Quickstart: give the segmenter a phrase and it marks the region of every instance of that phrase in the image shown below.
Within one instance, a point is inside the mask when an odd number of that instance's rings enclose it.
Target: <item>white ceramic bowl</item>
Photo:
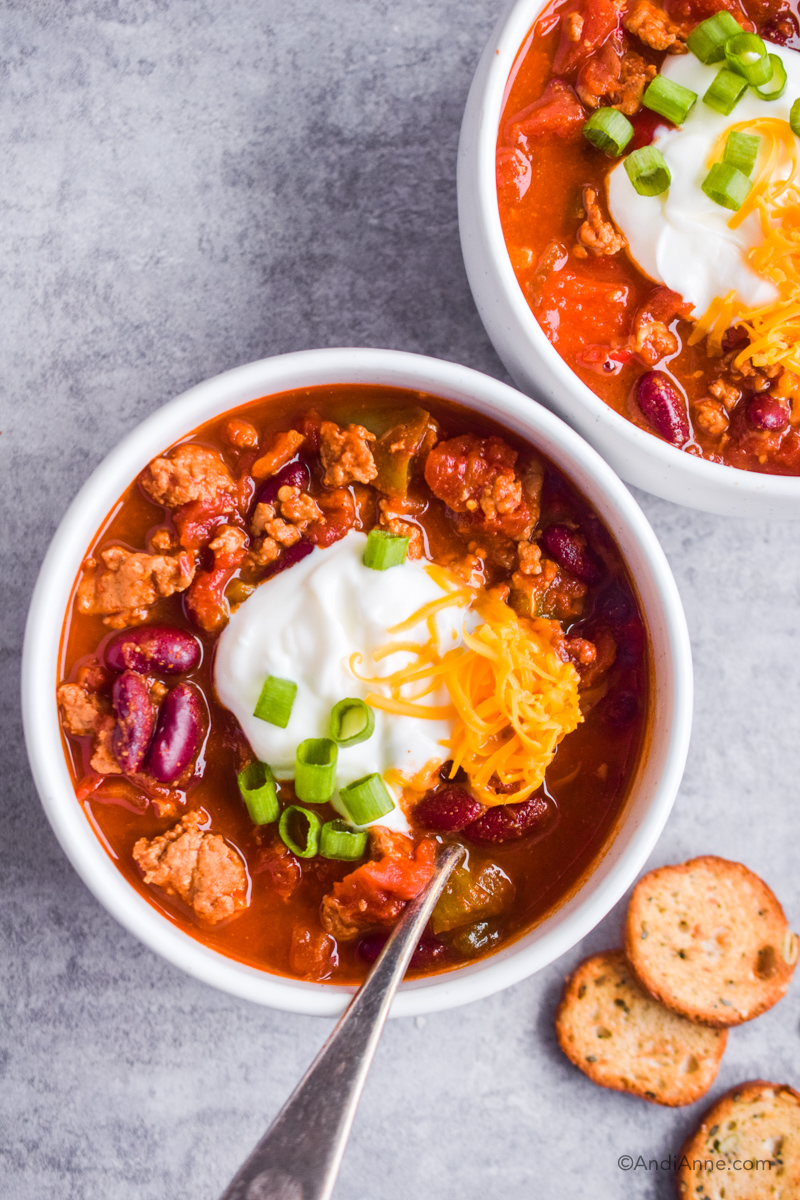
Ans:
[[[23,656],[23,711],[26,740],[33,773],[47,815],[61,844],[85,883],[114,917],[145,944],[197,978],[237,996],[287,1011],[325,1015],[340,1014],[352,989],[285,979],[241,964],[202,945],[165,919],[132,888],[105,852],[76,799],[63,754],[55,696],[61,631],[76,574],[96,531],[128,482],[157,454],[201,424],[247,401],[290,389],[335,383],[371,383],[421,390],[453,400],[496,419],[540,448],[584,493],[615,536],[637,584],[652,639],[655,710],[648,749],[610,849],[579,891],[536,929],[497,954],[444,975],[404,983],[395,1001],[393,1015],[423,1014],[481,998],[530,975],[570,948],[608,912],[640,872],[667,819],[682,776],[690,731],[692,704],[692,671],[689,641],[679,595],[663,552],[637,504],[601,457],[556,417],[503,383],[456,364],[394,351],[333,349],[292,354],[246,365],[198,385],[161,408],[128,435],[90,477],[66,513],[44,561],[31,603]]]
[[[683,452],[641,429],[610,408],[574,374],[547,339],[529,307],[516,278],[505,245],[498,209],[495,179],[496,142],[510,71],[533,23],[545,5],[541,0],[513,0],[492,34],[474,76],[462,124],[458,162],[458,209],[462,249],[467,273],[477,308],[498,354],[518,386],[552,408],[582,434],[627,482],[668,500],[723,515],[800,518],[800,478],[750,472],[707,461]]]

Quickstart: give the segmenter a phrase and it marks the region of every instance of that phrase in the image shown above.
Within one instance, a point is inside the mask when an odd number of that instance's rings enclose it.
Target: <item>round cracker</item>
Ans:
[[[789,1086],[756,1080],[740,1084],[718,1100],[705,1116],[701,1125],[682,1149],[676,1178],[679,1200],[796,1200],[800,1193],[800,1094]]]
[[[568,980],[556,1016],[556,1031],[559,1043],[566,1056],[596,1084],[635,1095],[654,1103],[669,1106],[689,1105],[706,1093],[715,1078],[726,1044],[727,1032],[697,1025],[671,1012],[641,989],[622,951],[611,951],[594,955],[582,962]]]
[[[664,867],[651,871],[636,884],[628,909],[625,939],[627,956],[643,987],[674,1012],[717,1028],[739,1025],[763,1013],[784,996],[798,957],[798,937],[791,932],[780,904],[768,886],[744,865],[713,856],[703,856],[678,865]]]

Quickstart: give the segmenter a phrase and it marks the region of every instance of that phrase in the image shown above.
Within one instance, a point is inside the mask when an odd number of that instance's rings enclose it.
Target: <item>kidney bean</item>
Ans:
[[[797,39],[800,34],[797,18],[787,9],[777,12],[761,26],[761,36],[767,41],[784,46]]]
[[[674,446],[681,447],[689,440],[690,433],[685,400],[677,387],[665,373],[660,371],[648,371],[640,377],[636,385],[636,400],[640,409],[645,417],[665,440]]]
[[[264,576],[264,580],[269,579],[300,561],[313,551],[315,544],[302,537],[297,543],[285,549],[280,558],[270,566]]]
[[[440,940],[428,934],[424,934],[418,943],[414,951],[409,965],[410,969],[417,970],[429,969],[447,955],[447,948]],[[363,936],[358,945],[358,954],[366,962],[370,964],[375,962],[389,937],[389,932],[373,931]]]
[[[567,570],[583,583],[596,584],[603,576],[603,567],[597,557],[589,547],[583,534],[564,525],[557,524],[549,527],[543,534],[542,541],[549,555],[562,567]]]
[[[420,828],[433,832],[457,832],[476,820],[484,810],[484,806],[461,786],[452,784],[430,790],[418,803],[414,810],[414,820]]]
[[[635,694],[628,692],[623,692],[619,694],[606,697],[601,703],[600,708],[603,721],[613,728],[620,731],[628,727],[636,717],[639,711],[639,702]]]
[[[620,584],[615,582],[604,593],[599,603],[599,611],[605,617],[612,629],[617,630],[623,629],[635,614],[635,607],[629,594]]]
[[[536,793],[520,803],[495,806],[488,809],[482,815],[463,830],[464,836],[471,841],[481,844],[498,844],[519,839],[532,831],[546,816],[548,808],[547,800],[541,793]]]
[[[441,766],[438,773],[441,780],[446,783],[460,783],[465,782],[468,778],[467,774],[462,767],[457,768],[455,775],[451,776],[453,764],[453,760],[447,760]]]
[[[116,721],[111,737],[111,750],[124,773],[134,773],[141,768],[150,745],[156,723],[156,713],[147,682],[140,674],[127,669],[115,680],[112,690],[112,700]]]
[[[743,326],[735,325],[728,328],[722,338],[722,349],[726,353],[736,350],[740,350],[749,344],[749,334]]]
[[[203,731],[203,709],[198,690],[189,683],[180,683],[169,692],[162,702],[156,731],[147,761],[147,771],[158,781],[167,784],[174,783],[182,774],[197,753]]]
[[[157,625],[146,625],[131,629],[122,630],[107,643],[104,653],[105,662],[112,670],[121,671],[128,669],[142,673],[151,671],[164,675],[180,674],[190,671],[198,664],[200,657],[200,646],[196,638],[187,632],[173,627]]]
[[[267,503],[274,504],[280,489],[285,486],[295,487],[306,490],[310,482],[310,474],[309,469],[305,462],[295,461],[286,465],[260,487],[256,494],[256,503]]]
[[[768,431],[780,431],[786,428],[789,422],[789,412],[787,403],[780,398],[765,392],[753,396],[747,404],[746,415],[749,424],[756,429]]]

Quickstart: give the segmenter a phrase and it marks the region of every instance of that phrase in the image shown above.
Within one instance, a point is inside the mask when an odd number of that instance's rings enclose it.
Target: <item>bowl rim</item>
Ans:
[[[495,26],[472,81],[478,95],[470,97],[458,147],[460,163],[469,155],[468,141],[474,141],[475,169],[469,172],[469,184],[478,208],[480,222],[489,245],[491,269],[508,302],[517,325],[530,342],[535,356],[542,359],[561,385],[584,410],[590,422],[603,425],[634,453],[649,455],[678,480],[682,474],[705,490],[776,501],[800,499],[800,477],[756,472],[704,459],[679,449],[633,423],[605,403],[571,369],[545,335],[525,299],[513,269],[503,236],[496,191],[495,157],[498,135],[510,74],[534,23],[551,0],[511,0]],[[467,201],[459,179],[459,206]],[[467,118],[472,111],[477,129]],[[647,483],[637,479],[638,485],[647,488]],[[677,494],[666,497],[681,502]],[[660,489],[655,494],[666,496]]]
[[[224,956],[191,937],[138,894],[115,865],[74,792],[64,756],[55,693],[59,667],[61,629],[79,566],[103,521],[120,496],[119,480],[132,480],[150,459],[208,420],[249,401],[297,388],[344,382],[406,387],[453,399],[547,444],[546,451],[570,477],[586,477],[599,494],[588,498],[596,509],[606,507],[646,566],[665,633],[667,658],[673,675],[669,735],[660,782],[620,856],[603,878],[583,896],[598,867],[580,888],[574,909],[527,947],[523,938],[492,956],[448,973],[403,983],[394,1001],[392,1016],[420,1015],[471,1002],[523,980],[572,947],[604,917],[639,874],[667,819],[681,781],[691,730],[693,682],[689,635],[677,587],[663,551],[638,504],[599,454],[553,413],[506,384],[460,364],[394,350],[333,348],[296,352],[247,364],[197,384],[152,413],[111,450],[82,486],[62,518],[42,564],[31,600],[22,655],[22,707],[25,738],[32,772],[47,818],[74,868],[102,905],[137,939],[187,973],[234,996],[289,1012],[331,1016],[342,1013],[355,988],[300,981],[270,974]],[[611,845],[618,838],[628,819],[624,816]]]

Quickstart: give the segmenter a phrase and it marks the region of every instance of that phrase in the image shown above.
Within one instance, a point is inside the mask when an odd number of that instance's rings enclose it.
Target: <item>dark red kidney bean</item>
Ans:
[[[728,328],[722,338],[722,349],[726,353],[736,350],[740,350],[749,344],[749,334],[743,326],[735,325]]]
[[[197,639],[187,632],[173,627],[157,625],[145,625],[132,629],[122,630],[107,643],[104,653],[105,662],[112,670],[121,671],[128,669],[143,673],[151,671],[164,675],[181,674],[192,670],[199,662],[201,650]]]
[[[565,525],[555,524],[545,530],[542,540],[549,555],[561,566],[582,582],[589,584],[595,584],[603,577],[603,568],[597,557],[588,546],[585,537],[580,531],[574,530]]]
[[[280,573],[300,561],[313,551],[314,543],[302,538],[297,543],[285,549],[281,556],[267,571],[263,578],[267,580]]]
[[[453,764],[453,760],[446,760],[439,769],[438,773],[441,780],[446,783],[460,783],[465,782],[468,778],[467,774],[462,767],[458,767],[454,776],[451,775]]]
[[[653,142],[657,129],[663,122],[663,117],[653,111],[644,109],[630,119],[634,129],[634,135],[628,147],[630,151],[649,145]]]
[[[456,832],[463,829],[477,819],[485,807],[461,786],[453,784],[428,791],[415,807],[413,814],[415,823],[422,829],[432,832]]]
[[[615,632],[617,639],[617,663],[624,666],[631,666],[640,661],[644,653],[645,641],[644,629],[640,621],[634,617],[623,629]]]
[[[124,773],[135,773],[141,768],[151,742],[156,723],[156,713],[147,682],[141,675],[133,671],[127,670],[115,680],[112,690],[112,700],[116,721],[111,737],[111,750]]]
[[[482,844],[498,844],[519,839],[531,832],[546,816],[548,809],[547,801],[541,793],[535,793],[526,800],[516,804],[499,805],[487,809],[482,815],[463,830],[463,834],[468,840]]]
[[[639,701],[633,693],[623,692],[617,695],[608,696],[601,703],[600,708],[603,721],[613,729],[621,731],[631,725],[639,711]]]
[[[765,392],[753,396],[747,404],[746,413],[747,420],[751,426],[759,430],[772,431],[780,431],[786,428],[789,422],[789,413],[788,406],[784,400]]]
[[[663,371],[651,371],[643,374],[636,383],[636,399],[639,407],[645,417],[665,440],[676,447],[681,447],[689,440],[690,434],[685,400],[675,384]]]
[[[424,934],[418,943],[415,949],[410,962],[410,969],[419,970],[428,969],[447,955],[447,948],[440,940],[429,934]],[[358,945],[358,953],[362,960],[370,964],[375,962],[389,937],[389,932],[373,931],[363,936]]]
[[[200,745],[203,728],[203,707],[197,689],[188,683],[181,683],[169,691],[161,705],[156,731],[147,761],[147,770],[157,781],[167,784],[175,782],[194,758]]]
[[[618,583],[612,583],[610,587],[605,591],[599,603],[599,610],[613,630],[618,630],[624,628],[635,613],[635,608],[629,593]]]
[[[295,461],[286,465],[260,487],[256,494],[256,503],[267,503],[274,504],[281,487],[286,486],[298,487],[302,490],[306,490],[310,482],[310,472],[308,466],[303,461]]]
[[[761,36],[767,41],[784,46],[798,38],[800,34],[797,19],[793,13],[787,8],[782,11],[778,11],[761,26]]]

